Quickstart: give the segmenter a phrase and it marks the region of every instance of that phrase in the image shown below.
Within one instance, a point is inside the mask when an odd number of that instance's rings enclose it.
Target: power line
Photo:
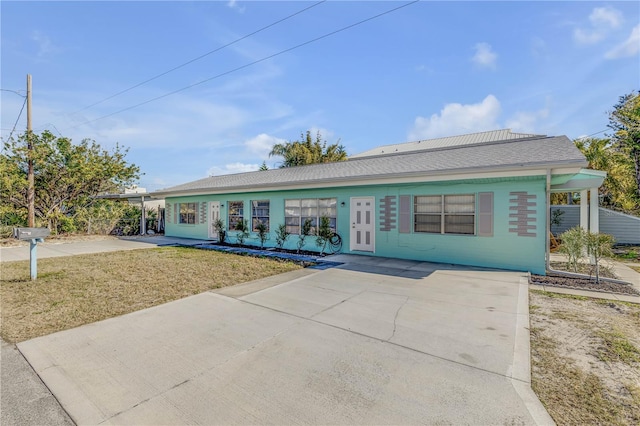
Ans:
[[[609,130],[610,129],[605,129],[591,134],[589,135],[583,136],[576,139],[577,140],[585,139],[590,137],[604,132]]]
[[[14,93],[20,95],[18,96],[26,97],[26,95],[21,94],[20,91],[13,90],[7,89],[0,89],[0,91],[2,91]]]
[[[322,0],[296,12],[270,24],[252,32],[233,41],[208,52],[186,62],[150,78],[121,91],[71,113],[73,115],[80,112],[102,103],[127,92],[159,78],[179,69],[230,46],[272,27],[289,19],[302,13],[327,1],[328,0]]]
[[[147,104],[186,90],[232,73],[244,69],[294,50],[323,39],[352,28],[367,22],[378,18],[419,2],[421,0],[415,0],[370,17],[315,38],[278,52],[230,70],[181,88],[134,105],[100,117],[90,120],[84,122],[71,127],[69,129],[75,128],[98,121]]]
[[[27,98],[25,97],[24,101],[17,118],[7,140],[11,140],[13,132],[14,132],[18,123],[25,106],[27,101]]]

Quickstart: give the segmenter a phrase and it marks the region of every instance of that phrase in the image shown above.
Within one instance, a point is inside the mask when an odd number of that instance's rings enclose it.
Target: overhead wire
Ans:
[[[13,134],[16,128],[27,101],[27,98],[25,97],[24,101],[17,118],[11,131],[7,140],[11,140]]]
[[[421,0],[414,0],[412,1],[367,18],[317,37],[278,52],[227,71],[184,87],[119,110],[109,114],[69,127],[69,129],[75,128],[101,120],[139,107],[164,98],[211,81],[257,64],[281,55],[323,39],[347,30],[367,22],[391,13],[419,2]]]
[[[328,0],[322,0],[276,21],[270,24],[241,37],[235,40],[181,64],[141,82],[121,91],[82,108],[70,114],[73,115],[93,107],[143,85],[159,78],[199,60],[203,58],[248,38],[281,23],[321,4],[326,2]]]

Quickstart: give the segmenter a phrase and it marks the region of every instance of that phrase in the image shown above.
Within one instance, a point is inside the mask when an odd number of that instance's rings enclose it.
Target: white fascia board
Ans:
[[[524,168],[516,170],[491,171],[487,170],[483,171],[464,172],[452,174],[415,174],[408,176],[385,177],[381,176],[364,177],[348,180],[340,179],[286,184],[254,187],[208,188],[164,193],[160,191],[152,193],[157,197],[174,197],[195,196],[255,192],[268,192],[307,189],[317,189],[331,187],[344,187],[418,183],[443,182],[459,180],[526,177],[537,176],[546,176],[547,168]],[[576,173],[581,170],[582,164],[578,165],[551,169],[553,174],[567,174]]]

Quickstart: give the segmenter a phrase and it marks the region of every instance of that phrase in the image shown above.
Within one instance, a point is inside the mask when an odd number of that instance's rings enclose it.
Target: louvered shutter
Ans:
[[[478,194],[478,207],[477,230],[477,235],[480,236],[489,237],[493,236],[494,227],[493,224],[493,204],[494,192],[483,192]]]
[[[411,233],[411,197],[408,195],[399,195],[399,233]]]

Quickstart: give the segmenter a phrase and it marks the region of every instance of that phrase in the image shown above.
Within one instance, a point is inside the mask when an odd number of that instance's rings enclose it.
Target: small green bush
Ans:
[[[320,222],[316,236],[316,245],[321,248],[321,254],[323,254],[327,243],[332,236],[332,232],[330,226],[330,220],[327,216],[323,216],[320,218]]]
[[[266,242],[268,235],[268,229],[265,223],[261,221],[258,221],[258,222],[255,226],[256,231],[261,244],[261,248],[264,248],[264,243]]]
[[[599,269],[599,264],[603,257],[610,256],[613,254],[612,247],[615,241],[613,236],[606,234],[586,232],[585,244],[587,252],[593,259],[595,269],[596,281],[598,283],[600,282]]]
[[[574,272],[578,273],[578,265],[579,259],[584,255],[586,232],[582,227],[576,226],[562,233],[560,236],[562,242],[559,248],[560,252],[567,255],[568,259],[567,264],[567,269],[573,269]]]
[[[249,230],[247,220],[245,219],[246,220],[239,221],[236,223],[235,230],[239,232],[236,235],[237,242],[241,245],[244,244],[245,239],[249,236]]]
[[[301,228],[300,235],[299,235],[297,244],[298,252],[299,253],[303,246],[304,246],[306,237],[310,235],[311,235],[313,227],[312,228],[312,223],[311,219],[307,218],[304,222]]]
[[[287,228],[285,224],[280,224],[277,228],[275,232],[276,244],[278,248],[282,249],[284,245],[290,234],[287,230]]]

